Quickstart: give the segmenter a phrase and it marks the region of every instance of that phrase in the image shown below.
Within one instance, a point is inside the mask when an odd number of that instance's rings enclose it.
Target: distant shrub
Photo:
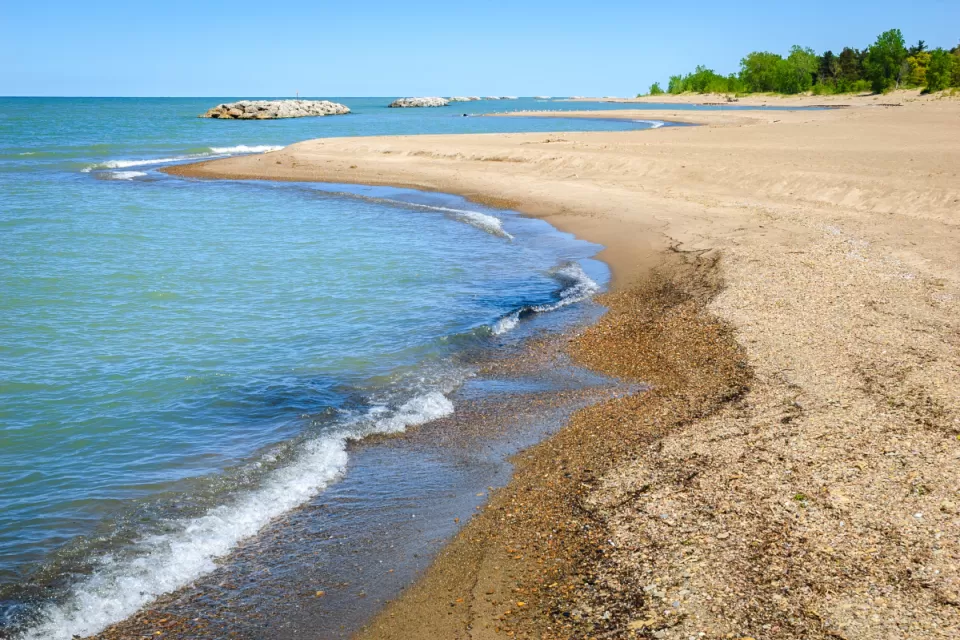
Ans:
[[[927,93],[941,91],[948,88],[951,84],[954,68],[956,61],[955,56],[942,49],[936,49],[929,53],[929,61],[925,73],[925,85],[924,92]]]
[[[829,95],[837,93],[836,85],[834,84],[817,83],[813,86],[811,91],[813,95]]]
[[[648,95],[654,96],[663,95],[664,93],[659,83],[660,82],[654,82],[649,89]]]

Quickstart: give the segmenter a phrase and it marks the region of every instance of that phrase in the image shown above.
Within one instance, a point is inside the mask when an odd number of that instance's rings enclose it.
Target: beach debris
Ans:
[[[276,100],[272,101],[260,100],[243,100],[238,102],[219,104],[198,117],[204,118],[225,119],[256,120],[324,116],[328,115],[341,115],[350,113],[350,109],[344,105],[325,100]]]
[[[441,107],[450,105],[450,101],[444,98],[438,97],[411,97],[397,99],[388,106],[392,108],[436,107]]]

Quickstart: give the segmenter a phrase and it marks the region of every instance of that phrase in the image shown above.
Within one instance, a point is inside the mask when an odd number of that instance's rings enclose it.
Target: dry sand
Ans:
[[[261,156],[230,158],[170,170],[181,175],[390,184],[449,192],[517,209],[608,247],[601,255],[615,270],[609,315],[570,345],[573,356],[603,371],[652,382],[653,391],[582,410],[562,432],[519,457],[515,477],[452,542],[422,579],[374,620],[365,638],[846,638],[960,638],[960,164],[960,101],[916,98],[898,107],[863,107],[815,112],[619,113],[621,117],[694,118],[708,126],[630,132],[397,137],[314,140]]]

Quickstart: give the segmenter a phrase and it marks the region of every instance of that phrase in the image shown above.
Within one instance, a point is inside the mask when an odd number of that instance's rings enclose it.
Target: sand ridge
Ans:
[[[613,312],[571,349],[590,365],[653,382],[655,392],[625,413],[585,410],[568,428],[518,462],[518,478],[454,542],[422,582],[376,619],[367,637],[561,637],[946,638],[960,635],[960,137],[960,100],[916,99],[895,107],[862,107],[825,111],[683,113],[707,125],[632,132],[383,137],[307,141],[270,154],[213,161],[170,170],[179,175],[386,184],[457,193],[486,203],[509,206],[608,247],[601,255],[614,270]],[[549,558],[535,528],[492,527],[527,486],[557,519],[539,533],[565,536],[571,553]],[[624,444],[610,449],[587,447],[559,477],[576,480],[576,495],[564,500],[523,474],[568,449],[590,434]],[[706,396],[657,378],[668,361],[679,371],[703,370]],[[563,508],[588,515],[592,533],[560,533]],[[441,591],[482,577],[495,581],[492,588],[446,599]],[[716,350],[708,360],[687,355],[689,341],[711,334]],[[530,535],[528,553],[499,536],[512,530]],[[670,111],[637,110],[643,119],[669,119]],[[543,584],[545,565],[568,579]],[[625,347],[641,343],[657,354],[647,357]]]

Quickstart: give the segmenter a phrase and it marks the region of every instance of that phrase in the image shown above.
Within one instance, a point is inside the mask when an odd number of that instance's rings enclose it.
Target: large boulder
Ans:
[[[244,100],[234,103],[225,103],[212,108],[199,117],[208,118],[254,120],[341,115],[350,113],[350,109],[344,105],[324,100],[276,100],[272,101],[260,100],[256,101]]]
[[[432,107],[437,107],[448,106],[450,101],[446,99],[438,97],[415,97],[411,98],[403,98],[396,100],[388,106],[394,108]]]

